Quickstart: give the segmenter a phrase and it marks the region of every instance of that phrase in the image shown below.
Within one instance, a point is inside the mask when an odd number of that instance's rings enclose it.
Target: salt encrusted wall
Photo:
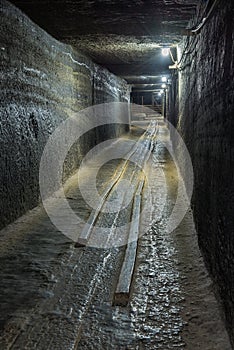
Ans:
[[[195,180],[193,199],[193,208],[200,246],[224,306],[228,329],[234,345],[234,44],[234,1],[220,1],[214,15],[197,36],[191,37],[188,52],[184,57],[179,74],[179,95],[171,101],[171,108],[169,112],[169,119],[176,125],[186,144],[192,158]],[[185,45],[185,40],[180,46],[182,52]],[[175,75],[173,81],[177,80]]]
[[[40,158],[48,137],[59,124],[73,113],[92,105],[105,102],[120,101],[129,102],[129,91],[126,82],[116,77],[104,69],[96,65],[89,59],[70,47],[57,41],[36,25],[18,9],[6,1],[0,0],[0,129],[0,145],[1,149],[0,164],[0,229],[39,203],[39,187],[38,183]],[[127,125],[111,125],[97,129],[85,135],[76,146],[72,148],[64,168],[65,177],[72,173],[80,162],[84,154],[96,143],[110,137],[115,137],[127,130]]]

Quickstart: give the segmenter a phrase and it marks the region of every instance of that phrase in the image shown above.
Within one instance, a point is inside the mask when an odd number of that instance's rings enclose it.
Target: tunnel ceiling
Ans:
[[[172,46],[181,40],[183,32],[194,13],[199,0],[154,0],[150,1],[136,0],[129,1],[123,0],[103,0],[99,1],[75,0],[14,0],[13,3],[20,8],[34,21],[56,38],[75,47],[88,55],[96,62],[104,66],[114,73],[125,78],[130,83],[135,84],[153,83],[157,81],[159,75],[168,72],[168,66],[171,62],[170,58],[161,57],[161,46]]]

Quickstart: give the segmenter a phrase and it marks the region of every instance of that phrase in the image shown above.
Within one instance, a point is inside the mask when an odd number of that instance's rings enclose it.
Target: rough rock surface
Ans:
[[[51,34],[58,39],[70,44],[79,49],[93,58],[95,62],[102,64],[116,74],[119,74],[121,70],[131,70],[133,64],[136,73],[142,65],[147,67],[147,62],[153,66],[152,71],[159,66],[163,69],[169,65],[156,57],[160,54],[159,45],[165,46],[177,44],[181,39],[181,35],[188,22],[194,14],[198,0],[189,1],[171,0],[154,0],[150,1],[134,0],[130,1],[122,0],[100,0],[96,1],[84,0],[73,0],[65,1],[63,0],[37,1],[16,0],[12,2],[30,16],[34,21]]]
[[[1,23],[0,40],[0,74],[1,106],[0,133],[1,153],[0,164],[1,170],[0,179],[0,227],[4,226],[38,204],[39,196],[39,190],[38,179],[40,158],[47,139],[56,127],[73,113],[91,105],[113,101],[126,101],[130,98],[127,83],[111,74],[106,70],[96,65],[92,61],[69,46],[60,43],[34,24],[16,8],[7,2],[0,1],[0,19]],[[107,126],[104,130],[97,130],[95,139],[93,133],[88,134],[75,146],[63,171],[68,175],[73,172],[84,154],[94,144],[111,135],[113,137],[126,129],[126,127]]]
[[[175,106],[171,114],[172,121],[176,124],[186,143],[192,159],[195,178],[193,201],[196,227],[198,232],[199,243],[210,271],[218,287],[218,291],[225,308],[228,328],[234,345],[234,241],[233,237],[234,227],[233,209],[234,205],[234,124],[233,114],[234,108],[234,47],[233,43],[234,29],[233,22],[234,6],[232,1],[221,1],[214,15],[201,31],[200,35],[190,38],[188,52],[183,58],[179,78],[179,116],[176,120],[174,112],[178,107],[174,99]]]

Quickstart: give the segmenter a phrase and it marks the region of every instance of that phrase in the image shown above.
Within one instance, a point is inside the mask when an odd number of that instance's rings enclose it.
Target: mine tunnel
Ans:
[[[1,167],[0,178],[0,350],[77,350],[134,350],[147,349],[228,350],[234,348],[234,129],[234,0],[78,0],[18,0],[12,1],[0,0],[1,113],[0,118]]]

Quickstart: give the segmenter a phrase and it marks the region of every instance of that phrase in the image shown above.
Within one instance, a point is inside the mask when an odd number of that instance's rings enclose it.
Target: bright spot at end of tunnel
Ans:
[[[168,48],[162,48],[162,55],[164,56],[168,56],[170,51],[170,49]]]

